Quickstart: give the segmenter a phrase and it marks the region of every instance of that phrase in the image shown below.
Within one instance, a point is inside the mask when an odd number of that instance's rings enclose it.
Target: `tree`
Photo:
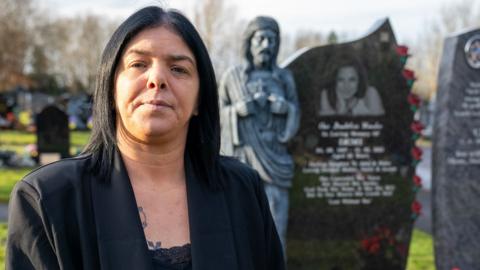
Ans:
[[[338,37],[335,31],[332,30],[328,35],[327,39],[327,43],[330,44],[334,44],[338,43]]]
[[[107,20],[97,15],[89,14],[73,18],[70,24],[70,30],[72,41],[71,45],[68,49],[69,61],[65,63],[69,73],[68,79],[70,84],[78,86],[76,90],[90,92],[93,90],[98,66],[101,54],[107,40],[112,31],[109,28],[109,24]]]
[[[89,14],[72,17],[39,16],[36,21],[35,38],[35,46],[33,46],[31,61],[32,73],[37,82],[45,82],[55,80],[58,87],[67,89],[73,92],[92,92],[98,64],[101,52],[109,36],[113,31],[113,22],[112,22],[100,16]],[[49,86],[41,83],[37,86],[45,91],[49,91]]]
[[[454,32],[462,29],[480,26],[480,5],[472,0],[461,0],[463,1],[451,3],[442,7],[439,11],[437,17],[432,21],[427,24],[425,29],[420,35],[416,43],[412,48],[413,56],[407,65],[416,72],[418,79],[414,86],[413,91],[425,98],[430,98],[436,93],[438,76],[439,64],[443,49],[443,44],[446,37]]]
[[[246,23],[237,19],[235,7],[228,4],[222,0],[201,0],[196,3],[193,17],[193,21],[203,40],[210,54],[218,78],[225,72],[228,67],[238,64],[242,60],[241,49],[241,45],[243,41],[242,34]]]
[[[0,91],[4,91],[18,85],[28,86],[29,82],[27,78],[23,75],[29,45],[31,42],[31,35],[29,18],[33,12],[33,8],[31,0],[0,0],[0,60]]]

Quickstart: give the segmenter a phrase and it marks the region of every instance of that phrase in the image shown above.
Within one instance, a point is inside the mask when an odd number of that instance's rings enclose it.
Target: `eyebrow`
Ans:
[[[179,55],[173,54],[168,56],[169,60],[171,60],[175,62],[180,61],[186,61],[190,62],[193,66],[196,66],[196,64],[194,60],[190,57],[186,55],[178,54]]]
[[[189,56],[182,54],[171,54],[167,56],[167,59],[170,61],[176,62],[181,61],[186,61],[190,62],[193,66],[196,66],[196,64],[194,60]],[[130,49],[125,53],[125,57],[126,56],[130,54],[136,54],[146,56],[152,56],[152,54],[151,52],[146,50],[136,49],[132,48],[134,49]]]

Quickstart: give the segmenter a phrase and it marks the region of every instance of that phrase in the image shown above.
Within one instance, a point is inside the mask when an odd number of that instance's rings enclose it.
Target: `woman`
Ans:
[[[7,269],[284,269],[281,246],[269,210],[268,204],[257,173],[234,160],[220,157],[219,112],[215,76],[207,51],[196,30],[184,16],[174,11],[165,11],[157,7],[147,7],[133,14],[113,34],[103,53],[94,96],[94,126],[90,140],[83,155],[51,164],[32,172],[16,185],[10,200],[9,233],[7,243]]]
[[[326,77],[328,82],[326,88],[321,92],[320,109],[318,114],[321,116],[338,115],[355,116],[379,116],[385,113],[379,93],[373,86],[369,86],[367,82],[367,75],[364,68],[354,56],[348,56],[344,55],[334,59],[332,64],[329,67],[329,72]]]

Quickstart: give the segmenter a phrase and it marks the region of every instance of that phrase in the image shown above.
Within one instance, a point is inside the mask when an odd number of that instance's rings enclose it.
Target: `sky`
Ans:
[[[377,20],[388,17],[395,33],[397,40],[400,44],[413,43],[426,27],[429,22],[433,21],[442,7],[461,0],[320,0],[224,0],[229,5],[233,5],[238,14],[239,18],[247,21],[258,15],[268,15],[274,17],[279,23],[282,31],[293,34],[297,31],[304,30],[317,30],[325,34],[333,30],[347,35],[349,39],[361,38]],[[195,5],[195,0],[84,0],[80,1],[50,0],[40,0],[41,4],[62,15],[69,16],[80,13],[92,12],[112,17],[125,18],[136,10],[144,6],[153,4],[182,10],[188,17],[192,12]],[[474,0],[475,5],[479,6],[480,0]]]

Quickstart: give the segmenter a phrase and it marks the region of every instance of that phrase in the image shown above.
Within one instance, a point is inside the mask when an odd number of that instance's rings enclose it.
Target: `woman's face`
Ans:
[[[120,129],[137,140],[146,141],[167,136],[173,138],[187,134],[189,121],[192,115],[197,113],[197,104],[199,89],[199,80],[195,58],[193,54],[183,40],[174,32],[164,27],[157,27],[141,31],[126,46],[116,69],[114,96],[115,98],[117,121],[117,133]]]
[[[337,74],[336,83],[336,90],[337,94],[340,98],[347,99],[352,98],[358,90],[359,78],[357,72],[353,66],[344,66],[339,69]]]

